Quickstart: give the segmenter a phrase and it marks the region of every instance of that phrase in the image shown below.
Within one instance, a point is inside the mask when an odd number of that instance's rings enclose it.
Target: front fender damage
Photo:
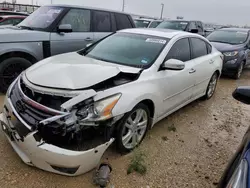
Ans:
[[[56,96],[51,93],[44,94],[32,90],[25,85],[20,78],[10,89],[11,91],[6,98],[3,112],[0,117],[0,123],[9,141],[14,149],[25,163],[52,172],[70,176],[78,175],[86,172],[96,167],[100,161],[103,154],[106,150],[114,141],[114,132],[117,122],[124,116],[114,117],[104,121],[94,122],[89,122],[79,118],[76,114],[77,110],[93,102],[93,98],[98,94],[93,90],[87,90],[74,97],[70,97]],[[24,127],[32,127],[24,134],[19,130]],[[13,121],[12,117],[17,117],[17,121]],[[30,126],[25,126],[28,121]],[[36,119],[42,119],[39,121]]]

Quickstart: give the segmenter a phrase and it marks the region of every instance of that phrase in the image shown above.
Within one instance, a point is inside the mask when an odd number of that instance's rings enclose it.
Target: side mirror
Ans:
[[[193,33],[198,33],[198,29],[191,29],[190,32]]]
[[[61,33],[69,33],[73,31],[72,26],[69,24],[61,24],[63,25],[59,25],[57,29],[58,32]]]
[[[182,61],[175,59],[170,59],[166,61],[162,64],[162,69],[167,70],[183,70],[185,67],[184,61],[183,63]]]
[[[245,104],[250,104],[250,87],[248,86],[241,86],[243,87],[238,87],[233,93],[233,97],[237,100]]]

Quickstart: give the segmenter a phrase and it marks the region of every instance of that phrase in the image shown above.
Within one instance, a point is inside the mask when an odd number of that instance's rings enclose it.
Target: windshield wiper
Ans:
[[[34,30],[32,27],[19,25],[20,26],[16,26],[22,29],[33,30]]]

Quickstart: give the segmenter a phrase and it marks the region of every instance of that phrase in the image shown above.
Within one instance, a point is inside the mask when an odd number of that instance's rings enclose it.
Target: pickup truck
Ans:
[[[0,91],[5,92],[14,79],[24,70],[33,64],[45,58],[55,55],[79,50],[86,47],[89,43],[93,43],[115,31],[127,28],[134,28],[135,26],[131,16],[125,13],[93,8],[75,6],[55,5],[42,6],[18,25],[0,29]]]

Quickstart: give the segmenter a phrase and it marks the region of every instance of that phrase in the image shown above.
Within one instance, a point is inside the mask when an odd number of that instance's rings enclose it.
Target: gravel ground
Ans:
[[[111,147],[105,154],[104,158],[110,162],[113,168],[110,186],[117,188],[143,188],[192,187],[203,188],[215,187],[226,165],[235,151],[248,127],[250,107],[242,104],[234,100],[231,95],[234,89],[240,85],[250,85],[250,70],[246,70],[241,79],[237,81],[226,78],[221,78],[214,97],[207,101],[196,101],[168,117],[160,122],[150,131],[139,148],[146,154],[147,172],[144,176],[133,173],[127,176],[126,171],[132,154],[121,156]],[[23,164],[6,140],[2,132],[0,132],[0,184],[2,188],[13,187],[27,188],[56,187],[62,188],[66,187],[83,188],[96,187],[92,185],[92,172],[76,177],[65,177],[40,170]],[[176,132],[169,131],[168,126],[175,126],[177,130]]]

